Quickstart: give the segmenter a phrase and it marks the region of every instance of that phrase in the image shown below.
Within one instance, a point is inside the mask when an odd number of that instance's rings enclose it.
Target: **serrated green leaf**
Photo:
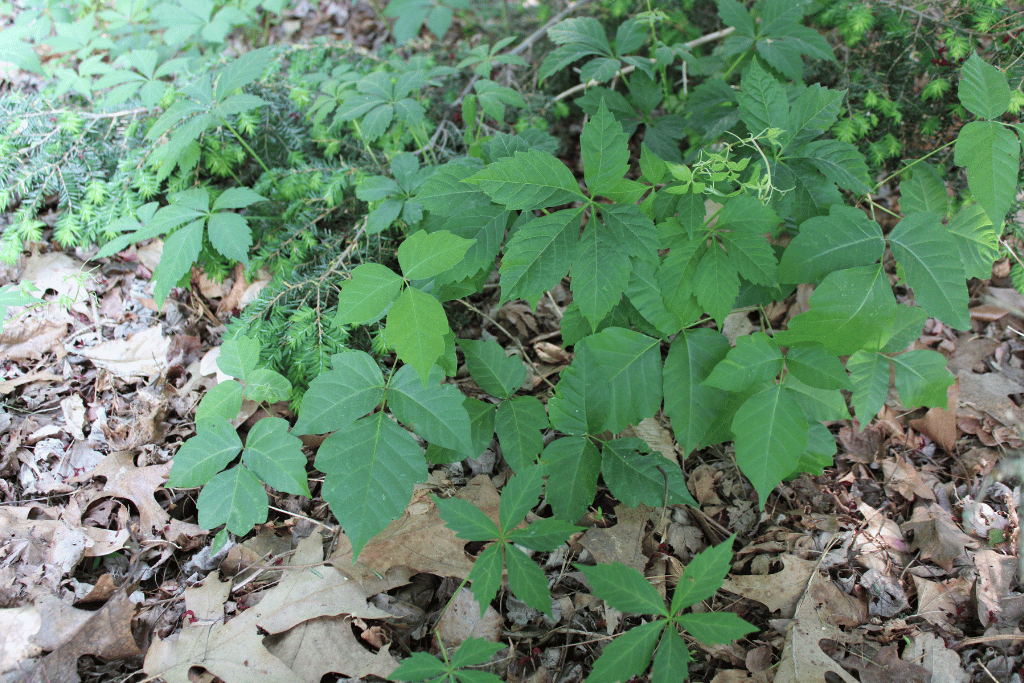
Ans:
[[[691,635],[703,644],[708,645],[724,643],[730,643],[760,629],[748,623],[732,612],[716,612],[714,613],[694,613],[683,615],[677,620]]]
[[[597,112],[585,125],[580,139],[585,181],[592,196],[603,195],[607,189],[614,186],[625,177],[629,167],[628,139],[623,130],[621,125],[609,111],[602,100]],[[615,58],[613,72],[618,69],[619,61]]]
[[[505,545],[505,562],[508,575],[509,586],[513,594],[528,605],[551,617],[551,596],[548,590],[548,582],[544,572],[533,560],[522,551],[513,545]]]
[[[611,563],[594,566],[576,565],[586,577],[594,596],[603,600],[610,606],[622,612],[636,614],[649,614],[669,617],[664,600],[656,588],[637,570],[618,563]]]
[[[400,681],[407,681],[411,683],[421,683],[435,678],[439,683],[448,670],[440,660],[424,652],[413,652],[409,657],[403,660],[400,664],[389,676],[389,680]]]
[[[641,143],[640,167],[644,179],[653,184],[661,183],[667,172],[667,166],[665,161],[652,152],[646,144]]]
[[[939,353],[931,350],[913,350],[893,357],[892,361],[895,373],[895,384],[901,400],[906,408],[911,409],[922,406],[931,407],[948,407],[947,390],[955,381],[955,377],[946,369],[946,358]]]
[[[776,385],[759,392],[746,401],[737,412],[732,424],[735,441],[737,464],[753,485],[758,494],[760,507],[763,509],[771,492],[794,467],[799,456],[806,450],[808,438],[808,422],[799,404],[783,386]]]
[[[469,541],[485,541],[495,539],[500,535],[500,531],[493,521],[473,504],[469,502],[458,498],[442,499],[432,495],[440,516],[445,522],[446,526],[460,538]]]
[[[392,225],[402,212],[406,205],[406,200],[399,198],[388,198],[370,212],[367,218],[367,233],[371,235],[378,234]]]
[[[846,95],[846,91],[825,89],[816,83],[806,88],[802,89],[793,104],[790,113],[789,129],[784,133],[781,139],[784,149],[795,139],[802,134],[807,136],[816,135],[830,128],[835,122],[839,112],[840,106]]]
[[[263,73],[271,59],[271,48],[266,47],[248,52],[234,59],[223,69],[219,72],[216,81],[215,99],[221,100],[238,89],[254,81]]]
[[[841,270],[826,276],[810,298],[810,310],[793,318],[787,330],[776,334],[776,340],[780,346],[819,344],[828,352],[838,356],[851,354],[861,349],[875,350],[883,347],[892,334],[896,305],[888,279],[881,267],[876,265]]]
[[[784,130],[789,129],[789,105],[784,87],[774,77],[761,67],[759,61],[755,60],[750,63],[750,67],[743,76],[741,82],[741,89],[737,94],[740,118],[751,133],[756,135],[769,128]]]
[[[963,263],[949,256],[958,252],[958,246],[937,215],[919,212],[903,218],[889,234],[889,244],[894,256],[903,268],[908,286],[913,289],[916,302],[930,315],[957,329],[965,330],[970,328],[970,317],[968,309],[968,298]]]
[[[589,17],[567,19],[552,26],[548,31],[548,36],[552,42],[560,45],[574,43],[586,48],[608,55],[612,54],[603,26],[597,19]]]
[[[555,212],[546,216],[531,219],[524,225],[520,227],[506,245],[500,270],[501,301],[506,302],[520,297],[535,304],[542,294],[559,283],[569,270],[578,239],[582,209],[568,209]]]
[[[946,186],[941,174],[931,164],[916,164],[912,170],[913,174],[911,178],[900,183],[900,206],[905,215],[922,212],[935,214],[941,218],[946,216],[949,204]]]
[[[867,165],[864,157],[856,147],[849,143],[832,139],[824,139],[808,143],[793,151],[794,157],[802,158],[811,164],[830,181],[842,188],[860,195],[866,194],[871,190],[868,186],[869,178]]]
[[[515,472],[520,472],[534,463],[543,446],[542,430],[548,426],[548,419],[543,404],[534,396],[520,396],[501,403],[496,412],[495,427],[504,458]]]
[[[781,370],[783,365],[782,355],[777,345],[773,344],[764,332],[742,336],[737,338],[735,347],[728,352],[725,359],[718,363],[703,384],[710,387],[736,392],[775,378]]]
[[[571,269],[573,298],[584,317],[592,326],[596,326],[616,305],[629,282],[630,272],[630,261],[617,237],[592,218],[588,223],[580,237]]]
[[[716,322],[720,327],[728,314],[732,311],[733,305],[739,292],[739,279],[736,267],[724,250],[715,244],[704,252],[694,274],[693,292],[698,302]]]
[[[504,648],[504,644],[491,642],[481,638],[469,638],[463,642],[451,657],[451,666],[455,669],[487,663],[499,651]]]
[[[248,266],[248,252],[252,242],[251,231],[245,218],[239,214],[227,212],[213,214],[208,221],[208,235],[211,243],[217,251],[228,258],[239,262]]]
[[[999,258],[999,235],[985,211],[980,204],[972,204],[954,215],[949,222],[947,228],[957,245],[965,271],[965,275],[969,278],[987,279],[991,276],[993,263]]]
[[[751,38],[755,37],[755,26],[753,18],[743,5],[735,0],[719,0],[717,4],[718,9],[718,13],[724,24],[734,27],[740,35],[746,36]]]
[[[676,683],[687,679],[689,675],[689,664],[692,660],[685,641],[676,631],[674,626],[666,629],[660,641],[654,657],[654,662],[651,673],[651,683]]]
[[[995,119],[1001,116],[1009,108],[1011,92],[1006,76],[997,68],[985,62],[976,53],[972,53],[962,67],[958,93],[959,99],[966,109],[980,118]]]
[[[526,516],[529,511],[535,507],[542,490],[544,469],[540,466],[528,467],[509,480],[502,492],[499,510],[499,526],[503,531],[508,532],[521,522]]]
[[[489,274],[494,268],[495,260],[505,236],[505,231],[512,213],[503,210],[499,207],[488,204],[487,206],[468,209],[451,218],[443,224],[442,228],[462,237],[475,240],[462,259],[450,269],[437,276],[434,282],[455,282],[474,275],[484,268]]]
[[[195,420],[197,424],[212,418],[218,417],[229,421],[237,417],[243,403],[242,386],[238,381],[229,380],[217,384],[206,392],[196,409]]]
[[[367,324],[380,319],[399,294],[403,285],[403,279],[387,267],[373,263],[365,263],[353,269],[351,279],[343,286],[339,297],[335,323],[340,324]]]
[[[509,398],[521,387],[527,376],[527,370],[520,358],[516,355],[508,356],[497,342],[492,341],[460,339],[456,341],[465,354],[467,368],[473,378],[482,389],[490,394],[499,398]]]
[[[677,584],[669,612],[672,615],[678,615],[682,610],[711,597],[718,591],[731,567],[732,551],[735,534],[716,546],[709,547],[694,556],[693,560],[687,565]]]
[[[331,434],[318,449],[315,467],[326,474],[320,495],[329,505],[351,543],[354,561],[367,542],[386,527],[388,523],[402,514],[412,496],[412,486],[427,479],[427,467],[421,449],[414,438],[381,411],[358,420]]]
[[[432,368],[427,383],[423,384],[411,368],[403,366],[392,377],[387,392],[387,406],[401,422],[427,441],[453,450],[466,452],[472,449],[471,430],[469,418],[463,402],[464,396],[454,385],[442,384],[443,373],[438,367]]]
[[[506,544],[500,542],[489,545],[474,561],[473,567],[466,578],[471,584],[471,589],[475,598],[480,606],[480,616],[482,617],[494,599],[501,585],[504,561],[504,549]]]
[[[237,535],[244,535],[249,533],[255,525],[267,522],[269,499],[262,483],[252,472],[243,466],[239,465],[221,473],[211,479],[203,488],[197,500],[198,522],[203,528],[212,529],[224,523],[228,531]]]
[[[890,362],[889,358],[877,352],[857,351],[847,360],[847,366],[854,389],[852,399],[856,416],[862,430],[873,420],[884,403],[889,388]]]
[[[490,199],[479,187],[462,181],[481,170],[481,166],[473,160],[459,160],[441,166],[425,183],[415,198],[428,211],[434,214],[454,217],[469,209],[488,206],[492,203]]]
[[[292,431],[295,435],[327,433],[346,426],[374,409],[384,396],[384,380],[380,369],[373,357],[363,351],[347,350],[332,357],[333,368],[315,377],[303,397],[299,412],[299,417]]]
[[[701,313],[698,309],[693,299],[694,315],[692,319],[683,319],[674,311],[670,311],[662,298],[662,293],[658,283],[658,274],[655,267],[645,261],[633,259],[629,282],[625,293],[629,301],[646,321],[650,323],[659,333],[666,336],[678,333],[683,328],[699,319]]]
[[[302,450],[302,441],[288,432],[288,422],[281,418],[269,417],[261,420],[251,429],[247,437],[245,448],[242,453],[242,461],[264,482],[278,491],[310,497],[306,469],[307,459]]]
[[[237,456],[243,445],[235,430],[226,419],[220,417],[197,423],[196,435],[184,443],[175,454],[167,483],[167,487],[190,488],[205,485]]]
[[[837,357],[826,352],[821,347],[809,346],[790,348],[785,358],[786,371],[805,384],[820,389],[852,389],[848,375]]]
[[[533,522],[526,528],[516,529],[506,534],[506,540],[533,550],[542,551],[550,551],[565,542],[575,533],[583,529],[560,519],[550,518],[544,518]]]
[[[165,241],[160,262],[154,273],[153,294],[157,309],[161,309],[171,289],[189,272],[196,261],[202,248],[204,219],[195,221],[176,231]]]
[[[869,218],[859,209],[838,205],[829,208],[828,217],[817,216],[803,222],[797,235],[783,253],[778,268],[779,280],[784,283],[812,283],[823,279],[825,275],[847,268],[871,264],[882,258],[886,245],[880,225]]]
[[[223,373],[244,381],[248,374],[254,370],[259,360],[261,348],[258,339],[245,336],[238,336],[223,343],[220,348],[220,353],[216,361],[217,366]]]
[[[586,199],[568,167],[551,154],[531,149],[525,152],[516,152],[515,157],[499,159],[464,181],[479,186],[494,201],[510,210],[525,210],[543,208]]]
[[[251,189],[246,187],[236,187],[225,190],[214,202],[211,210],[216,211],[231,209],[244,208],[262,201],[267,201],[267,198],[260,195]]]
[[[650,449],[642,440],[634,438],[623,438],[605,442],[602,455],[602,470],[605,482],[614,496],[629,507],[635,507],[641,503],[653,507],[661,507],[665,505],[666,482],[668,490],[668,504],[686,503],[692,505],[696,504],[688,490],[682,472],[676,464],[658,454],[650,454]]]
[[[1017,184],[1021,146],[1018,137],[998,123],[986,121],[975,121],[967,124],[959,132],[954,149],[954,160],[957,165],[965,167],[969,187],[973,196],[984,208],[993,224],[997,226],[1002,224],[1013,200]]]
[[[683,330],[673,342],[664,365],[665,411],[671,422],[674,435],[684,454],[688,454],[701,445],[708,426],[728,397],[725,391],[702,385],[704,381],[720,361],[726,357],[730,347],[725,337],[713,330],[699,328]]]
[[[455,235],[445,230],[428,233],[422,231],[414,233],[405,239],[398,249],[397,256],[404,275],[407,279],[414,280],[430,278],[451,268],[462,259],[467,251],[475,242]]]
[[[587,683],[620,683],[628,680],[646,670],[652,659],[656,645],[666,625],[666,620],[655,620],[629,630],[608,644],[594,665],[590,675],[586,679]]]
[[[569,436],[552,441],[543,451],[543,458],[551,475],[548,479],[546,490],[555,517],[573,523],[581,519],[589,506],[593,503],[596,494],[598,477],[601,470],[601,454],[588,437]]]
[[[447,316],[441,304],[432,296],[414,287],[407,287],[397,298],[388,313],[385,331],[386,337],[400,359],[414,368],[425,384],[431,369],[443,355],[445,350],[444,336],[449,332]]]

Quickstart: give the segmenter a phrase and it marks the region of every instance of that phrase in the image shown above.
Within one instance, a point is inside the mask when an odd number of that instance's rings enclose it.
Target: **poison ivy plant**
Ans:
[[[664,599],[642,574],[632,568],[616,563],[589,566],[577,565],[578,569],[586,576],[595,596],[601,598],[610,606],[626,614],[649,615],[655,618],[629,630],[606,645],[587,679],[587,683],[616,683],[643,674],[653,662],[650,677],[651,683],[672,683],[689,678],[688,664],[692,661],[687,645],[678,630],[683,629],[705,646],[731,642],[758,629],[731,612],[683,612],[688,608],[713,596],[720,586],[731,565],[733,536],[721,544],[698,553],[686,567],[676,586],[670,605],[666,607]]]

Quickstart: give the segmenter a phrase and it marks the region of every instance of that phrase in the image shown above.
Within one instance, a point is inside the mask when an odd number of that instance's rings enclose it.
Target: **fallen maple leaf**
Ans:
[[[771,611],[779,611],[782,618],[792,618],[796,605],[806,589],[808,580],[818,563],[805,560],[790,554],[784,554],[778,558],[784,564],[781,571],[769,575],[727,576],[722,586],[724,590],[764,604]]]

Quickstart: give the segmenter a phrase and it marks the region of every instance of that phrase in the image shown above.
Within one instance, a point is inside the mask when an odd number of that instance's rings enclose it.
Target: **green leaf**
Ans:
[[[506,540],[533,550],[542,551],[550,551],[565,542],[575,533],[582,530],[582,528],[555,518],[545,518],[532,522],[528,527],[512,530],[505,535]]]
[[[996,119],[1006,112],[1010,105],[1011,92],[1006,76],[997,68],[985,62],[976,53],[972,53],[962,67],[958,93],[959,99],[966,109],[980,118],[989,119]]]
[[[196,435],[184,443],[175,454],[167,483],[167,487],[182,488],[192,488],[206,484],[237,456],[243,445],[235,430],[226,419],[220,417],[197,423]]]
[[[903,268],[908,286],[913,289],[916,302],[930,315],[957,329],[965,330],[970,328],[970,317],[968,309],[968,296],[963,265],[960,260],[949,257],[958,252],[957,244],[935,214],[919,213],[910,215],[901,220],[889,234],[889,244],[894,256]]]
[[[731,567],[732,551],[735,534],[716,546],[709,547],[698,553],[686,567],[677,584],[669,612],[672,615],[678,615],[682,610],[711,597],[718,591]]]
[[[460,668],[483,664],[487,663],[496,653],[504,648],[504,644],[491,642],[480,638],[469,638],[461,644],[450,660],[453,668]]]
[[[542,430],[548,426],[548,419],[543,404],[534,396],[519,396],[503,402],[498,407],[495,419],[495,427],[505,460],[516,473],[520,472],[534,463],[543,446]]]
[[[720,327],[728,314],[732,311],[733,305],[739,292],[739,279],[736,267],[726,253],[716,243],[703,254],[696,269],[693,282],[693,292],[698,302],[716,322]]]
[[[213,214],[208,221],[208,236],[215,249],[223,255],[244,265],[248,265],[248,253],[252,243],[251,231],[244,216],[234,213],[227,212]]]
[[[269,200],[249,188],[245,187],[236,187],[225,190],[214,202],[212,210],[217,211],[247,207],[255,203]]]
[[[795,139],[802,134],[815,137],[822,132],[829,129],[835,122],[846,93],[842,90],[831,90],[815,84],[801,90],[797,98],[793,103],[790,115],[789,129],[784,133],[781,139],[784,149]]]
[[[883,405],[888,391],[890,370],[890,359],[880,353],[860,350],[853,354],[847,361],[847,367],[853,387],[852,403],[861,429],[867,426],[874,418]]]
[[[685,641],[676,631],[674,627],[666,629],[657,648],[651,674],[651,683],[675,683],[686,680],[689,675],[689,664],[692,660]]]
[[[403,660],[400,664],[389,676],[389,680],[400,681],[407,681],[411,683],[420,683],[436,678],[439,683],[448,670],[440,660],[424,652],[413,652],[409,657]]]
[[[470,397],[465,397],[462,402],[470,418],[471,438],[471,448],[467,451],[457,451],[445,448],[435,444],[429,444],[426,455],[429,461],[433,464],[458,462],[467,458],[474,459],[481,455],[489,446],[494,435],[494,422],[495,410],[492,404]]]
[[[809,422],[841,420],[848,420],[850,416],[845,399],[840,391],[833,389],[823,389],[812,387],[803,383],[794,375],[788,375],[783,384],[800,406]]]
[[[442,227],[456,235],[475,240],[474,244],[468,249],[463,259],[447,271],[437,276],[436,282],[454,282],[474,275],[484,268],[490,273],[494,268],[495,259],[500,249],[511,214],[499,207],[488,204],[488,206],[468,209],[446,221]]]
[[[407,279],[416,280],[429,278],[450,269],[463,258],[467,251],[475,242],[455,235],[445,230],[428,233],[422,231],[414,233],[405,239],[398,249],[397,256],[404,275]]]
[[[949,222],[947,228],[957,244],[965,271],[965,277],[983,279],[991,277],[993,264],[999,257],[999,236],[992,222],[980,204],[971,204],[954,215]]]
[[[423,384],[409,366],[403,366],[392,376],[387,392],[387,406],[401,422],[427,441],[456,451],[465,452],[472,450],[471,430],[469,416],[464,405],[464,396],[454,385],[442,384],[443,374],[439,367],[432,368],[427,383]]]
[[[716,365],[727,356],[730,346],[725,337],[715,331],[704,328],[683,330],[673,342],[664,365],[665,411],[671,422],[675,438],[684,453],[688,454],[701,445],[709,424],[727,400],[727,392],[702,384]]]
[[[789,105],[784,87],[755,60],[751,62],[750,67],[741,79],[741,89],[737,94],[740,118],[752,134],[756,135],[769,128],[784,130],[789,129]]]
[[[935,214],[941,218],[946,216],[949,204],[946,186],[941,174],[931,164],[916,164],[912,170],[913,174],[911,178],[900,183],[900,206],[905,215],[922,212]]]
[[[288,422],[281,418],[269,417],[261,420],[250,430],[242,456],[242,461],[264,482],[278,491],[310,497],[306,471],[307,459],[302,450],[302,441],[288,432]]]
[[[509,585],[512,593],[528,605],[551,618],[551,596],[548,590],[548,582],[544,572],[530,557],[513,545],[508,544],[505,548],[505,562],[508,574]]]
[[[849,143],[832,139],[823,139],[808,143],[793,151],[793,157],[804,159],[812,165],[830,181],[845,189],[860,195],[866,194],[870,191],[867,165],[864,157],[856,147]]]
[[[528,512],[536,506],[539,497],[543,486],[543,467],[535,466],[526,469],[509,480],[502,492],[499,510],[499,527],[506,532],[512,529],[525,518]]]
[[[543,451],[543,458],[546,462],[550,473],[546,487],[547,497],[556,518],[573,523],[581,519],[589,506],[593,503],[596,494],[598,477],[601,470],[601,455],[597,448],[587,437],[569,436],[552,441]]]
[[[884,271],[879,265],[840,270],[826,276],[810,298],[811,309],[791,319],[788,330],[776,334],[776,341],[781,346],[805,345],[813,343],[822,345],[826,351],[837,356],[852,354],[861,349],[877,350],[884,346],[892,333],[896,307],[891,287]]]
[[[771,386],[748,399],[737,412],[732,424],[732,430],[735,435],[736,459],[741,470],[750,480],[758,494],[760,506],[763,510],[770,492],[793,470],[797,458],[806,450],[808,439],[808,423],[800,406],[783,386]]]
[[[473,504],[465,500],[457,498],[444,499],[431,495],[441,517],[448,528],[460,538],[469,541],[485,541],[497,538],[500,534],[498,527],[491,519]]]
[[[259,360],[261,348],[258,339],[245,336],[238,336],[223,343],[220,348],[220,353],[216,361],[218,368],[225,374],[243,380],[254,370]]]
[[[367,218],[367,233],[371,235],[377,234],[383,231],[392,225],[402,212],[406,205],[406,201],[401,198],[388,198],[370,212]]]
[[[985,121],[974,121],[964,126],[959,132],[954,149],[954,160],[957,165],[965,167],[969,187],[973,196],[984,208],[993,225],[1001,226],[1015,196],[1020,159],[1021,146],[1017,136],[998,123]]]
[[[551,154],[531,149],[525,152],[516,152],[515,157],[499,159],[464,181],[479,186],[494,201],[510,210],[525,210],[543,208],[586,199],[568,167]]]
[[[291,394],[292,386],[289,380],[279,373],[268,368],[259,368],[248,374],[245,384],[245,397],[252,401],[271,404],[287,400]]]
[[[753,18],[743,5],[735,0],[718,0],[718,13],[724,24],[735,28],[738,34],[752,38],[756,36],[754,20]]]
[[[587,683],[620,683],[642,673],[650,663],[659,639],[666,625],[666,620],[655,620],[629,630],[608,644],[594,665],[591,674],[586,678]]]
[[[387,267],[373,263],[366,263],[353,268],[351,278],[342,288],[338,302],[336,324],[366,324],[379,320],[401,291],[403,283],[402,278]]]
[[[702,384],[727,391],[739,392],[757,384],[761,384],[776,377],[782,369],[783,361],[781,352],[777,346],[771,342],[764,332],[737,337],[735,348],[729,351],[725,359],[718,364]]]
[[[592,327],[597,325],[617,304],[628,284],[630,275],[630,262],[628,254],[623,250],[624,245],[617,240],[615,235],[592,217],[581,235],[571,269],[573,298],[582,314]]]
[[[467,210],[491,205],[490,198],[479,187],[462,181],[480,171],[480,165],[474,160],[459,159],[441,166],[424,184],[414,199],[431,213],[446,216],[457,216]]]
[[[425,384],[432,368],[445,352],[444,336],[449,332],[448,320],[442,305],[432,296],[412,287],[407,287],[398,297],[388,313],[385,332],[388,343],[392,346],[400,359],[414,368]]]
[[[214,418],[222,418],[229,421],[238,416],[243,402],[242,387],[237,381],[230,380],[219,383],[207,391],[201,400],[196,410],[195,417],[196,424]]]
[[[154,299],[158,310],[162,307],[164,302],[171,289],[190,271],[192,266],[197,260],[202,247],[204,221],[200,218],[175,232],[165,241],[160,262],[154,274]]]
[[[820,347],[809,346],[790,348],[785,358],[786,371],[805,384],[820,389],[853,389],[846,371],[837,357],[826,352]]]
[[[913,350],[893,357],[892,361],[895,372],[895,384],[901,400],[906,408],[911,409],[921,406],[932,407],[948,407],[947,390],[955,381],[955,377],[947,370],[945,357],[936,351],[928,350]]]
[[[889,340],[881,350],[884,353],[895,353],[904,351],[910,345],[916,341],[921,334],[928,316],[923,309],[918,306],[901,305],[896,307],[892,335]]]
[[[267,522],[269,499],[262,483],[252,472],[243,466],[236,466],[215,476],[203,488],[197,500],[198,522],[201,527],[209,529],[225,524],[228,531],[237,535],[244,535],[249,533],[255,525]]]
[[[594,596],[603,600],[611,607],[625,613],[669,616],[664,600],[660,594],[639,571],[616,562],[594,566],[576,565],[586,577]]]
[[[557,285],[569,270],[578,240],[582,209],[566,209],[538,218],[533,218],[518,229],[506,245],[500,270],[501,299],[502,303],[521,297],[535,304],[543,293]]]
[[[680,616],[677,621],[682,626],[695,638],[703,644],[708,645],[730,643],[750,633],[760,630],[742,619],[737,615],[731,612],[719,612],[715,613],[692,613]]]
[[[644,179],[653,184],[661,183],[666,174],[668,169],[665,161],[652,152],[646,144],[641,143],[640,167]]]
[[[226,67],[219,72],[216,80],[215,99],[222,100],[236,90],[254,81],[263,74],[268,65],[272,61],[271,48],[265,47],[244,54],[231,61]]]
[[[297,420],[292,431],[295,435],[327,433],[346,426],[373,410],[380,402],[384,395],[384,380],[380,369],[373,357],[363,351],[347,350],[332,357],[333,368],[315,377],[303,397]]]
[[[485,341],[477,340],[459,339],[457,342],[465,355],[467,368],[473,378],[482,389],[492,395],[504,399],[509,398],[523,385],[528,373],[523,361],[516,355],[508,356],[499,344],[492,340]]]
[[[471,589],[480,607],[480,616],[482,617],[494,599],[502,582],[505,543],[500,542],[489,545],[475,560],[472,569],[466,578],[471,584]]]
[[[628,139],[623,130],[621,125],[609,111],[602,100],[597,112],[586,124],[581,136],[581,150],[585,180],[592,196],[603,195],[607,189],[614,186],[625,177],[629,167]],[[617,69],[619,60],[613,60]]]
[[[604,480],[615,497],[629,507],[645,504],[651,507],[661,507],[665,505],[666,482],[668,489],[668,504],[686,503],[692,505],[696,504],[689,492],[682,472],[676,464],[659,454],[651,454],[648,446],[638,438],[623,438],[606,442],[602,454]]]
[[[660,341],[634,331],[618,327],[609,327],[579,342],[576,346],[576,356],[570,368],[562,373],[559,388],[569,375],[566,387],[567,396],[586,396],[585,402],[575,397],[559,404],[561,411],[576,411],[585,403],[587,408],[583,413],[588,425],[598,429],[587,433],[599,433],[607,430],[617,433],[630,424],[636,424],[657,412],[662,400]],[[578,363],[586,369],[579,375],[571,370]],[[583,374],[593,379],[593,383],[583,381]]]
[[[404,511],[411,498],[414,484],[427,480],[427,467],[421,449],[414,438],[381,411],[350,424],[331,434],[318,449],[315,466],[327,475],[321,489],[321,496],[330,506],[352,545],[354,562],[364,545]]]

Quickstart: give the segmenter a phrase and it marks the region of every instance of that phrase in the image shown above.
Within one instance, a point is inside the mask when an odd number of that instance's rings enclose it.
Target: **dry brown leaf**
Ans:
[[[623,505],[615,506],[616,525],[606,528],[591,528],[582,537],[580,542],[595,558],[600,563],[618,562],[642,572],[647,560],[642,551],[641,544],[644,528],[652,509],[642,504],[633,509]]]
[[[359,554],[357,563],[353,566],[351,545],[345,536],[339,537],[337,549],[330,559],[331,564],[362,581],[373,575],[387,575],[392,568],[405,566],[415,571],[463,578],[471,571],[473,564],[464,551],[466,541],[456,537],[455,533],[446,527],[426,489],[421,489],[415,492],[412,500],[403,515],[389,524],[382,532],[369,541]],[[455,496],[473,503],[497,523],[500,498],[489,477],[481,474],[471,480]]]
[[[38,316],[27,316],[7,323],[0,334],[0,360],[13,360],[40,359],[45,354],[63,349],[63,341],[67,337],[68,323],[64,317],[53,320]]]
[[[33,636],[41,629],[42,619],[40,611],[33,606],[25,606],[16,608],[0,609],[0,675],[14,669],[23,662],[38,656],[43,652],[42,648],[33,642]]]
[[[147,652],[144,669],[148,675],[162,677],[169,683],[190,683],[190,668],[201,667],[229,683],[304,683],[305,679],[267,649],[260,631],[277,635],[310,620],[328,616],[356,615],[368,618],[386,618],[389,614],[367,604],[367,593],[357,581],[347,578],[333,567],[322,564],[322,537],[316,533],[301,542],[281,581],[255,605],[225,623],[220,622],[215,605],[207,598],[207,605],[202,611],[213,618],[186,625],[178,634],[166,639],[157,638]],[[216,597],[223,588],[212,583],[208,588]]]
[[[479,603],[468,588],[462,587],[453,598],[436,626],[436,636],[446,648],[456,648],[469,638],[479,638],[497,643],[501,635],[504,618],[492,606],[488,605],[482,616]]]
[[[900,659],[897,649],[895,645],[888,645],[878,650],[871,660],[858,667],[860,671],[862,683],[890,683],[894,680],[898,680],[904,683],[931,683],[931,672],[916,664]]]
[[[283,634],[270,636],[264,642],[269,652],[288,666],[300,679],[309,683],[319,683],[326,674],[335,673],[346,677],[361,678],[371,675],[386,679],[399,664],[389,653],[389,646],[385,645],[375,654],[368,651],[354,636],[351,617],[319,617],[297,625]]]
[[[620,435],[626,437],[637,437],[644,441],[654,452],[658,452],[678,467],[678,459],[675,446],[675,442],[671,434],[657,418],[645,418],[639,424],[628,426]]]
[[[978,573],[976,589],[977,607],[977,617],[983,627],[1016,628],[1024,617],[1024,595],[1011,591],[1017,567],[1017,558],[1000,554],[991,548],[982,548],[973,555]]]
[[[786,554],[777,558],[783,562],[783,569],[776,573],[765,575],[754,575],[744,576],[730,575],[726,577],[721,589],[764,604],[772,612],[779,611],[782,618],[792,618],[797,604],[806,589],[808,579],[815,570],[816,562],[808,561],[791,554]]]
[[[957,376],[960,405],[969,407],[986,415],[1003,424],[1021,424],[1024,420],[1024,412],[1010,399],[1008,395],[1024,393],[1024,387],[1000,373],[976,374],[972,372],[961,371]]]
[[[92,347],[75,351],[80,355],[88,359],[95,365],[124,380],[128,380],[134,377],[151,377],[165,373],[168,367],[167,358],[170,347],[170,339],[164,336],[159,326],[154,326],[123,340],[109,340]]]
[[[956,632],[959,636],[960,630],[957,625],[960,621],[957,616],[959,611],[969,605],[972,582],[959,576],[940,583],[912,575],[917,595],[917,615],[946,631]]]
[[[904,457],[898,455],[894,457],[882,459],[881,463],[885,479],[885,485],[898,493],[909,501],[913,501],[915,496],[931,501],[935,501],[935,495],[931,487],[923,479],[920,472]]]
[[[55,598],[40,605],[41,627],[33,639],[43,650],[53,650],[37,662],[22,680],[26,683],[77,683],[80,679],[78,675],[78,659],[84,655],[93,655],[109,659],[121,659],[141,654],[131,631],[131,621],[135,614],[135,607],[128,599],[127,591],[121,590],[98,611],[78,610],[62,604]]]
[[[947,648],[942,638],[930,633],[921,632],[911,637],[911,642],[904,652],[904,656],[908,661],[920,662],[923,668],[931,672],[931,678],[929,683],[967,683],[971,679],[961,666],[961,658],[958,653]]]
[[[935,503],[918,503],[914,508],[911,520],[904,524],[905,530],[914,532],[914,539],[911,545],[912,549],[920,550],[922,560],[929,559],[947,571],[952,571],[954,559],[966,558],[966,549],[976,549],[980,543],[962,531],[957,523],[945,509]]]
[[[795,616],[787,630],[783,650],[774,683],[827,683],[825,673],[831,673],[846,683],[860,683],[822,650],[818,642],[824,639],[845,643],[859,642],[860,638],[847,635],[833,623],[824,618],[832,612],[820,596],[824,594],[824,586],[832,583],[814,571],[809,581],[807,593],[797,606]]]

